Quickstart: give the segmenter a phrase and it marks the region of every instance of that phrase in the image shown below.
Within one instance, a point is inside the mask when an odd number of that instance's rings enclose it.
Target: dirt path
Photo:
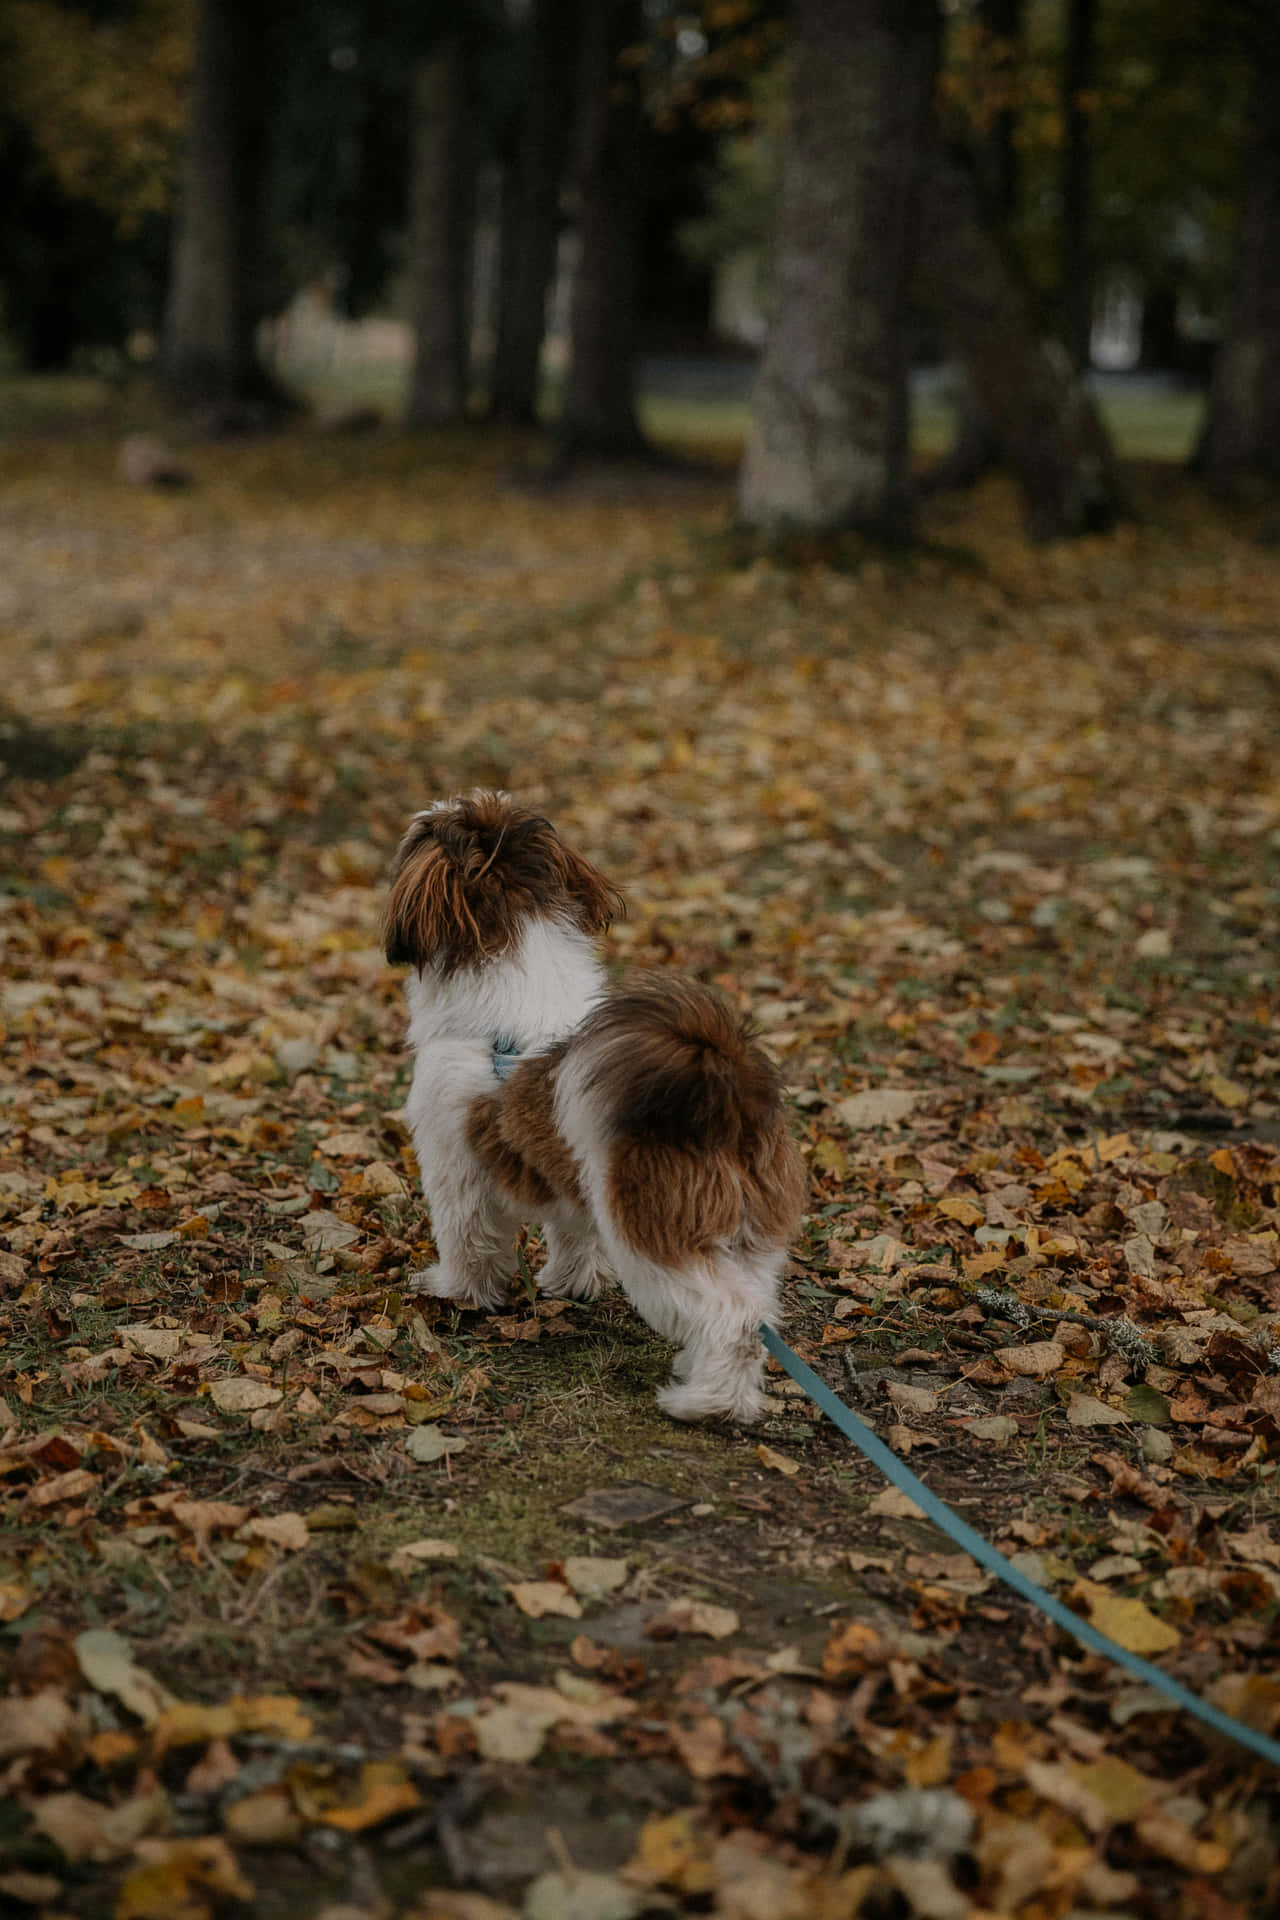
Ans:
[[[204,451],[190,494],[154,499],[117,487],[106,442],[30,442],[0,450],[5,1063],[0,1098],[0,1610],[12,1693],[0,1703],[0,1759],[15,1814],[0,1836],[0,1895],[45,1915],[253,1913],[470,1920],[679,1912],[751,1916],[1268,1915],[1280,1900],[1271,1779],[1059,1636],[910,1514],[780,1377],[759,1433],[675,1428],[653,1405],[670,1355],[620,1303],[461,1316],[404,1288],[432,1249],[398,1112],[406,1086],[399,987],[375,948],[382,875],[404,817],[440,792],[500,782],[549,811],[629,892],[614,960],[689,969],[749,1005],[787,1074],[814,1187],[789,1286],[790,1338],[948,1501],[1072,1605],[1263,1728],[1278,1724],[1280,1240],[1277,943],[1280,918],[1280,558],[1166,482],[1141,527],[1065,550],[1028,551],[1001,489],[934,510],[935,549],[902,563],[734,565],[713,482],[593,477],[551,496],[511,485],[515,446],[297,441]],[[608,1507],[639,1485],[652,1511]]]

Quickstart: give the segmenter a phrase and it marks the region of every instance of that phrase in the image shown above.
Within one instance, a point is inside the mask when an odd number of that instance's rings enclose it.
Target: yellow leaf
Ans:
[[[664,1885],[691,1896],[705,1895],[715,1890],[716,1879],[712,1856],[713,1842],[695,1810],[685,1810],[668,1816],[647,1819],[638,1836],[635,1854],[625,1870],[627,1879],[648,1887]]]
[[[323,1823],[347,1832],[361,1832],[380,1824],[398,1813],[412,1810],[421,1805],[421,1796],[402,1767],[395,1762],[366,1762],[361,1769],[358,1799],[352,1804],[331,1809],[320,1815]]]
[[[1072,1598],[1083,1598],[1088,1606],[1091,1624],[1128,1651],[1144,1655],[1166,1651],[1178,1645],[1181,1637],[1177,1630],[1151,1612],[1140,1599],[1116,1596],[1100,1583],[1082,1579],[1072,1589]]]
[[[951,1770],[952,1736],[948,1730],[939,1734],[908,1755],[904,1764],[904,1774],[909,1785],[916,1788],[931,1788],[943,1785],[949,1777]]]
[[[938,1204],[937,1211],[944,1216],[967,1226],[982,1224],[986,1218],[985,1210],[972,1199],[960,1196],[941,1200]]]
[[[204,1920],[211,1911],[211,1897],[250,1901],[254,1896],[254,1887],[241,1875],[235,1858],[225,1840],[217,1836],[191,1840],[143,1842],[139,1850],[152,1856],[125,1878],[114,1909],[114,1920]]]
[[[757,1456],[765,1467],[791,1478],[800,1472],[800,1464],[765,1444],[759,1444],[756,1449]]]

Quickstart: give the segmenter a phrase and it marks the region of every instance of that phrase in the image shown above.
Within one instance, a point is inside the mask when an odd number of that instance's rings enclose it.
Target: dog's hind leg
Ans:
[[[571,1202],[561,1201],[543,1209],[543,1225],[548,1257],[538,1277],[539,1292],[550,1298],[571,1298],[586,1301],[595,1299],[611,1273],[606,1256],[589,1217]]]

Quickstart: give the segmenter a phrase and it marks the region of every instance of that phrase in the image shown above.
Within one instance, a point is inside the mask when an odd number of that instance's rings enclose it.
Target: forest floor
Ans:
[[[109,436],[34,432],[0,445],[0,837],[4,862],[0,1177],[0,1715],[0,1906],[34,1914],[196,1920],[213,1911],[353,1920],[592,1920],[680,1912],[740,1920],[1267,1916],[1280,1906],[1280,1831],[1272,1772],[1079,1648],[925,1525],[778,1374],[761,1431],[676,1427],[654,1405],[671,1355],[616,1296],[586,1308],[519,1297],[492,1319],[413,1296],[404,1281],[432,1252],[400,1112],[407,1084],[400,983],[376,947],[383,877],[408,813],[450,790],[499,783],[545,811],[628,892],[610,961],[690,970],[748,1007],[785,1071],[812,1177],[812,1205],[787,1286],[789,1338],[946,1500],[1082,1615],[1262,1730],[1280,1726],[1280,761],[1280,553],[1274,520],[1216,514],[1170,469],[1135,474],[1141,521],[1070,547],[1029,548],[1003,482],[929,506],[921,550],[786,565],[735,550],[723,474],[601,470],[541,489],[514,477],[524,448],[499,436],[341,441],[305,432],[193,450],[190,490],[152,495],[119,483]]]

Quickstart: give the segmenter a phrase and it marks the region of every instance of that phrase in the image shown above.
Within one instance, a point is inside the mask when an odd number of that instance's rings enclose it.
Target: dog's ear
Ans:
[[[571,848],[562,845],[565,890],[577,908],[579,923],[584,932],[594,935],[604,933],[614,921],[625,913],[624,896],[595,865]]]
[[[479,931],[467,906],[461,876],[438,842],[432,816],[422,815],[412,822],[398,849],[393,866],[390,891],[383,918],[383,939],[387,960],[393,964],[409,964],[418,969],[438,961],[451,970],[480,957],[482,946]]]

